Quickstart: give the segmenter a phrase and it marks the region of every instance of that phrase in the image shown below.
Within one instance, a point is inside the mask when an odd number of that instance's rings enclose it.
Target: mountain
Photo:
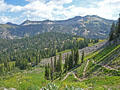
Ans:
[[[78,35],[89,38],[107,38],[110,31],[111,24],[113,23],[113,20],[111,20],[105,19],[95,15],[86,15],[88,16],[80,17],[82,16],[77,16],[73,18],[65,20],[51,21],[52,20],[37,21],[33,21],[27,20],[22,23],[23,24],[18,25],[10,23],[0,25],[0,37],[3,38],[8,38],[12,39],[17,37],[18,38],[26,36],[32,36],[40,33],[47,32],[58,32],[67,33],[71,34]]]

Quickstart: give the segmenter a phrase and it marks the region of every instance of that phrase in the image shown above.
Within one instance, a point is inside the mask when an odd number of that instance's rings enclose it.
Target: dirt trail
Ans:
[[[82,82],[81,81],[88,79],[86,78],[85,77],[86,70],[88,66],[90,60],[88,60],[84,69],[83,74],[83,78],[81,78],[77,77],[75,72],[74,71],[68,72],[64,78],[61,80],[64,81],[68,76],[73,74],[74,78],[76,78],[78,81]],[[119,71],[115,69],[110,67],[111,66],[104,65],[100,65],[103,67],[111,70],[114,70]],[[95,65],[96,63],[96,61],[95,63],[93,59],[92,61]],[[96,64],[99,65],[101,64]]]
[[[99,65],[107,69],[111,70],[120,71],[107,65],[97,64],[93,59],[92,61],[93,63],[97,65]]]
[[[64,81],[71,73],[72,75],[73,71],[69,72],[68,72],[64,78],[61,80]]]
[[[68,76],[73,74],[74,78],[75,78],[79,81],[82,81],[86,79],[87,78],[78,78],[75,73],[74,71],[70,71],[72,72],[68,72],[64,78],[62,80],[63,82],[66,78],[67,79]]]
[[[81,82],[82,81],[86,79],[87,78],[78,78],[74,72],[73,71],[74,78],[75,78]]]
[[[89,61],[88,59],[85,67],[83,71],[83,77],[85,77],[86,70],[89,63]]]
[[[120,71],[118,70],[106,65],[100,65],[103,67],[111,70]]]
[[[86,66],[84,68],[83,74],[83,78],[79,78],[77,77],[74,71],[68,72],[64,78],[61,80],[64,81],[69,75],[73,74],[74,78],[75,78],[80,81],[82,81],[86,79],[85,77],[84,79],[86,71],[86,70],[89,63],[89,60],[87,60]]]

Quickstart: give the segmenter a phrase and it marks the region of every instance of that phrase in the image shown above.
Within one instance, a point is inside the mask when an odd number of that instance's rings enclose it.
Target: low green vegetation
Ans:
[[[86,64],[86,62],[84,62],[81,66],[76,69],[75,70],[77,74],[77,76],[80,77],[78,78],[83,77],[84,68]]]
[[[47,86],[45,85],[51,81],[46,80],[44,77],[44,68],[38,67],[36,68],[35,68],[32,70],[27,70],[20,72],[18,72],[13,75],[12,76],[8,74],[7,76],[0,77],[0,87],[11,88],[16,88],[18,90],[38,90],[44,86]]]
[[[76,78],[75,79],[73,75],[69,75],[64,81],[57,80],[54,82],[58,87],[59,85],[59,89],[62,90],[66,87],[70,87],[81,88],[87,88],[87,85],[83,82],[79,82]]]
[[[96,77],[90,78],[84,81],[89,87],[92,87],[92,89],[97,90],[109,90],[107,89],[115,90],[119,90],[120,86],[120,77],[118,76],[108,76],[100,77],[102,76],[98,76]]]

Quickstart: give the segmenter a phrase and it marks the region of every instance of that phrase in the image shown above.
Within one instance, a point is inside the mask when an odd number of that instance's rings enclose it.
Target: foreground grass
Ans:
[[[30,71],[26,71],[26,74],[25,72],[23,73],[16,73],[15,75],[8,77],[4,78],[0,78],[0,87],[11,88],[16,88],[18,90],[40,90],[40,88],[44,87],[49,83],[51,82],[45,79],[44,78],[44,69],[42,68],[38,69],[38,71],[34,70]],[[66,86],[70,87],[73,86],[77,88],[81,88],[91,90],[108,90],[108,88],[112,90],[119,90],[120,88],[120,77],[118,76],[106,76],[102,77],[98,76],[99,77],[88,78],[88,79],[81,82],[76,79],[75,79],[73,75],[69,75],[64,81],[58,80],[52,83],[55,83],[59,88],[59,90],[63,90]]]
[[[94,90],[109,90],[107,89],[114,90],[119,90],[120,88],[120,77],[118,76],[105,76],[103,77],[94,77],[84,81],[87,85],[94,88]]]
[[[58,80],[57,79],[54,83],[58,86],[59,86],[59,89],[62,90],[67,86],[69,87],[73,86],[73,87],[86,88],[87,88],[87,85],[83,82],[79,82],[76,78],[75,79],[73,75],[69,75],[64,81]]]
[[[55,82],[54,82],[59,88],[59,90],[63,90],[66,86],[69,87],[73,86],[74,87],[78,88],[82,88],[86,90],[109,90],[107,89],[114,90],[119,90],[120,88],[120,77],[118,76],[107,76],[101,77],[101,76],[89,78],[88,79],[81,82],[76,79],[75,79],[73,75],[69,75],[66,80],[62,81],[58,80]]]
[[[18,73],[13,76],[8,77],[10,76],[5,77],[7,78],[2,78],[1,76],[0,81],[0,87],[11,88],[16,88],[18,90],[38,90],[47,84],[49,81],[45,80],[44,77],[44,70],[43,69],[45,68],[40,68],[42,69],[38,69],[42,71],[29,71],[25,73]]]

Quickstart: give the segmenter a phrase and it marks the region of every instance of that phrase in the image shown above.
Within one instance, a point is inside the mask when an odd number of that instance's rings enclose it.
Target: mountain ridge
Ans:
[[[96,15],[88,15],[84,16],[75,16],[75,17],[64,20],[50,20],[48,19],[40,21],[32,21],[28,19],[29,20],[22,21],[24,22],[19,25],[24,25],[26,23],[30,22],[33,23],[31,22],[35,23],[34,22],[38,23],[47,22],[51,22],[58,23],[63,22],[67,22],[73,20],[71,21],[76,21],[80,19],[84,19],[89,17],[90,18],[98,18],[110,21],[116,21],[114,20],[106,19]]]
[[[40,33],[49,32],[56,32],[67,33],[75,35],[77,35],[88,38],[98,38],[103,39],[108,37],[110,30],[110,28],[113,22],[115,22],[116,21],[112,20],[105,19],[101,17],[94,15],[88,15],[83,17],[79,16],[76,16],[76,17],[65,20],[54,20],[56,21],[50,20],[37,21],[33,21],[27,20],[25,21],[19,25],[13,24],[14,23],[9,23],[2,25],[0,25],[0,36],[4,36],[6,38],[10,38],[7,35],[11,36],[13,38],[29,36],[33,36]],[[11,27],[9,28],[5,27],[5,25],[9,25]],[[2,34],[6,31],[9,34]]]

